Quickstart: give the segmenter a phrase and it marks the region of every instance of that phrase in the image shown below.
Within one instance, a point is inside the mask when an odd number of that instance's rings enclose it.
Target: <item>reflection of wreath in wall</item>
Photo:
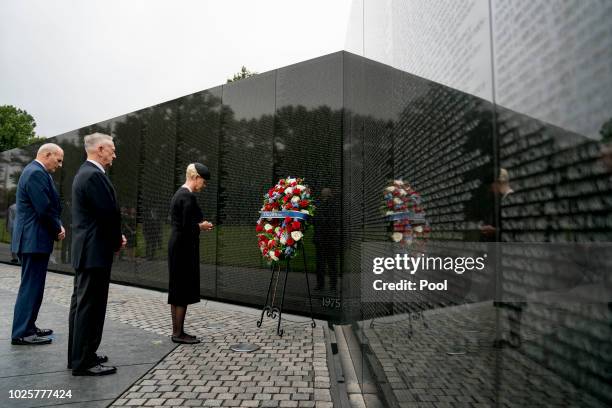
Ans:
[[[407,183],[405,183],[401,180],[393,180],[383,191],[384,202],[385,204],[383,209],[385,216],[390,223],[390,236],[391,240],[407,247],[418,241],[423,241],[428,239],[431,229],[425,217],[425,212],[421,205],[421,196]]]
[[[314,215],[315,207],[312,202],[310,188],[303,183],[303,178],[290,178],[280,179],[276,185],[268,190],[264,197],[263,205],[260,212],[260,216],[256,226],[258,245],[263,257],[269,262],[273,262],[294,257],[297,251],[298,245],[302,239],[310,218]]]

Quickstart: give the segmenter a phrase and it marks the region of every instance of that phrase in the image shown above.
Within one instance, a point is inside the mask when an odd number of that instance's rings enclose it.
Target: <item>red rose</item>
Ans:
[[[309,203],[308,200],[302,200],[300,201],[300,205],[303,209],[304,208],[308,207]]]
[[[291,223],[291,228],[294,230],[299,230],[301,227],[301,223],[299,221],[295,221]]]
[[[263,226],[260,224],[259,223],[256,227],[256,231],[259,232],[263,231]]]
[[[289,238],[286,243],[286,244],[290,246],[294,245],[295,241],[291,238]]]
[[[283,202],[286,203],[289,201],[290,197],[287,195],[286,194],[283,198]]]
[[[291,217],[287,217],[289,216],[285,217],[285,223],[287,224],[291,223],[292,220]]]
[[[274,251],[274,255],[278,258],[279,258],[281,253],[279,249],[277,249]]]

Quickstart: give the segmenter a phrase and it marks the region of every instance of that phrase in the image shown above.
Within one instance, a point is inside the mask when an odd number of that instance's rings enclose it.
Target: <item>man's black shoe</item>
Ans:
[[[95,359],[96,365],[108,362],[108,356],[104,355],[96,355],[96,361]],[[67,368],[68,369],[72,369],[72,365],[68,363]]]
[[[50,344],[52,341],[52,339],[36,336],[38,335],[32,335],[30,336],[18,338],[14,338],[11,340],[11,344],[14,345],[37,345]]]
[[[36,328],[36,335],[40,337],[49,336],[53,334],[53,330],[51,329],[42,329]]]
[[[72,376],[100,376],[112,374],[116,373],[117,370],[116,367],[110,366],[106,366],[99,364],[85,370],[72,370]]]

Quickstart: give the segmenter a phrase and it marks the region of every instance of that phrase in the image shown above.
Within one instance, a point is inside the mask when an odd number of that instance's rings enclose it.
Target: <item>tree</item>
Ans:
[[[612,142],[612,119],[611,117],[608,121],[603,124],[600,130],[600,133],[602,137],[602,142],[607,144],[608,143]]]
[[[24,110],[15,107],[11,105],[0,106],[0,151],[8,150],[16,147],[20,147],[41,140],[41,138],[36,137],[34,130],[36,124],[33,117]]]
[[[256,75],[259,73],[250,71],[244,66],[242,66],[241,71],[238,73],[234,74],[233,78],[229,78],[227,79],[227,83],[235,82],[236,81],[247,78],[254,75]]]

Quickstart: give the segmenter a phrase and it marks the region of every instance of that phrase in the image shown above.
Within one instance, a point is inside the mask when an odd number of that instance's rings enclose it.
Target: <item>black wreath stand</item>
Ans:
[[[287,259],[285,262],[285,274],[284,280],[280,294],[280,304],[277,306],[277,292],[278,286],[282,272],[281,271],[282,267],[280,262],[271,264],[271,275],[265,303],[260,318],[257,322],[257,327],[261,327],[264,319],[264,315],[275,320],[278,316],[277,335],[282,337],[284,333],[282,326],[282,315],[286,289],[291,260]],[[308,294],[311,318],[311,327],[315,329],[316,325],[313,314],[312,299],[309,283],[305,249],[302,241],[300,241],[299,248],[303,252],[304,272]]]

